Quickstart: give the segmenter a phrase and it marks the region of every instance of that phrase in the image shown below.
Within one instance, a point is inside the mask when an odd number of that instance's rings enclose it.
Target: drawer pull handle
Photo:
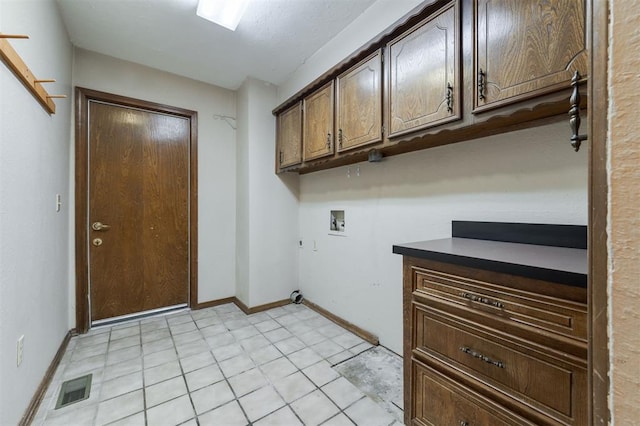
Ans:
[[[465,421],[460,421],[460,426],[469,426],[469,423]]]
[[[481,303],[499,308],[503,308],[504,306],[501,302],[495,301],[491,299],[486,298],[472,294],[462,292],[464,293],[460,293],[460,296],[467,299],[472,301]]]
[[[493,360],[487,356],[480,353],[468,347],[463,346],[459,348],[461,352],[463,352],[473,357],[481,360],[485,362],[486,363],[493,365],[499,368],[504,368],[504,362],[500,361]]]

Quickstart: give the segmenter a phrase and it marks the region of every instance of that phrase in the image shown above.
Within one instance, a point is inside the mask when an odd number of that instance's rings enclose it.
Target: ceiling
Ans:
[[[75,46],[195,79],[233,90],[237,89],[248,76],[279,85],[309,57],[377,0],[252,0],[235,33],[201,18],[196,15],[197,0],[57,0],[71,40]]]

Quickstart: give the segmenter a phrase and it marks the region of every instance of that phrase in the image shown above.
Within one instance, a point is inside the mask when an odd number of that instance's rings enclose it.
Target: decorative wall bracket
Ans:
[[[6,39],[28,39],[29,37],[25,35],[18,35],[4,34],[0,33],[0,56],[5,63],[15,74],[49,114],[55,114],[56,107],[53,98],[66,98],[66,95],[49,95],[42,85],[42,83],[56,82],[52,79],[37,79],[30,70],[21,58]]]

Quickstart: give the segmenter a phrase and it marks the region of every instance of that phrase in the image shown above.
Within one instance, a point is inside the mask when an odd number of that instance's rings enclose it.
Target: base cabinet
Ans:
[[[414,379],[415,394],[420,396],[415,401],[415,417],[412,424],[419,425],[440,426],[445,425],[464,426],[489,425],[493,426],[532,425],[535,424],[515,414],[508,411],[479,394],[474,393],[431,368],[415,361],[412,374]]]
[[[404,263],[405,389],[405,424],[410,425],[487,425],[586,425],[587,418],[586,290],[520,277],[476,271],[470,268],[405,257]],[[559,328],[554,322],[566,325]]]

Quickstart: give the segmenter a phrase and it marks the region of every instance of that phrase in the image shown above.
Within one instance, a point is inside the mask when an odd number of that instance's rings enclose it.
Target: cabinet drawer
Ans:
[[[526,346],[515,338],[511,340],[493,335],[487,330],[480,330],[470,325],[438,313],[429,308],[414,304],[416,348],[420,351],[442,359],[509,395],[558,419],[571,421],[576,415],[581,416],[583,412],[583,395],[578,395],[579,389],[586,389],[586,366],[573,364],[564,359],[555,356],[553,352],[545,353]]]
[[[487,315],[517,325],[524,325],[563,335],[586,342],[587,330],[587,312],[585,304],[513,289],[500,285],[435,271],[415,268],[414,273],[414,279],[415,291],[456,305],[461,308],[470,311]]]
[[[417,425],[441,426],[445,425],[490,426],[534,425],[534,424],[508,411],[491,401],[448,379],[434,370],[417,362],[413,362],[412,370],[414,390],[414,411],[412,415],[412,424]]]

